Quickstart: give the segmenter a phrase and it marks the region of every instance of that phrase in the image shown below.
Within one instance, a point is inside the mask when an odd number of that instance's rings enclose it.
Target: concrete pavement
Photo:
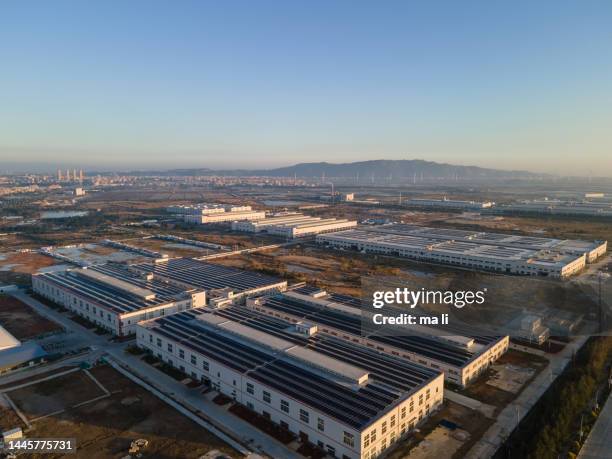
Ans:
[[[612,402],[610,397],[609,397],[590,434],[583,446],[578,456],[578,459],[612,459]]]
[[[92,352],[79,356],[72,357],[64,361],[42,366],[22,372],[19,375],[0,377],[0,382],[3,383],[45,372],[68,364],[86,361],[93,363],[103,356],[109,356],[113,362],[142,382],[152,387],[162,395],[184,407],[204,418],[212,427],[211,432],[217,436],[216,429],[248,446],[247,448],[262,452],[274,458],[303,459],[303,457],[255,427],[207,399],[196,389],[191,389],[141,360],[139,357],[125,352],[128,343],[109,342],[109,335],[98,335],[30,296],[21,292],[13,295],[30,306],[41,315],[62,325],[68,333],[73,334],[92,348]]]

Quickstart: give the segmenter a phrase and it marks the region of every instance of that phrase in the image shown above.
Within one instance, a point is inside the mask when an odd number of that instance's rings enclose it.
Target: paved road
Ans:
[[[498,416],[496,421],[466,455],[465,459],[482,459],[492,457],[501,445],[548,388],[552,382],[565,368],[571,360],[572,356],[584,343],[588,339],[588,335],[576,338],[557,354],[548,354],[547,357],[550,361],[549,365],[527,386],[515,401],[504,408]]]
[[[609,397],[590,434],[579,454],[577,459],[612,459],[612,398]]]
[[[139,357],[134,356],[125,352],[128,343],[120,343],[110,342],[108,335],[98,335],[35,299],[24,293],[16,293],[15,297],[26,303],[42,315],[61,324],[74,339],[79,339],[91,347],[93,351],[88,354],[71,358],[64,362],[45,365],[21,372],[14,376],[0,377],[0,382],[11,382],[15,379],[24,377],[39,373],[71,363],[86,361],[92,363],[96,361],[102,356],[109,355],[115,362],[141,380],[152,386],[166,396],[193,411],[198,411],[213,424],[234,438],[239,439],[251,449],[261,451],[274,458],[299,459],[304,458],[283,444],[209,400],[196,389],[191,389],[142,361]]]

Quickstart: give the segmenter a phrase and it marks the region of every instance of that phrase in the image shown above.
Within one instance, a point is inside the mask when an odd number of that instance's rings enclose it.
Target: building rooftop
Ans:
[[[157,263],[146,263],[131,265],[130,268],[145,273],[149,273],[188,285],[198,289],[209,291],[215,289],[229,288],[237,293],[279,284],[287,282],[279,278],[229,267],[222,266],[186,258],[179,258]]]
[[[316,336],[310,340],[296,336],[285,330],[289,323],[259,315],[243,307],[233,306],[213,312],[196,309],[145,322],[144,326],[165,337],[179,342],[180,346],[192,350],[216,360],[241,373],[248,373],[249,377],[357,429],[363,428],[376,419],[396,403],[441,374],[398,359],[380,355],[361,347],[337,340]],[[293,344],[287,351],[281,351],[259,346],[223,329],[223,325],[211,326],[209,320],[201,321],[199,317],[212,314],[238,324],[252,332],[244,333],[250,336],[270,336]],[[343,381],[344,377],[363,379],[363,373],[372,373],[360,385],[348,385]]]

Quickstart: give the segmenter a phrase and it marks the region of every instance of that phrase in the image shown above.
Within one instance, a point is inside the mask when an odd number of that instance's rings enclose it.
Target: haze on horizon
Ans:
[[[81,165],[88,168],[139,169],[191,167],[232,168],[266,168],[313,161],[348,162],[375,159],[419,159],[463,165],[574,175],[612,176],[612,26],[612,3],[595,1],[487,2],[400,2],[164,1],[25,1],[4,1],[0,9],[0,170],[10,165]]]

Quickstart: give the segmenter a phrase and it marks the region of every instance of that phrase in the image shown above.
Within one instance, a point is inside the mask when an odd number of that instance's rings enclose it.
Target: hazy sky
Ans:
[[[5,0],[0,3],[0,166],[20,162],[119,167],[266,167],[297,162],[416,158],[454,163],[582,175],[612,175],[612,2],[607,0],[467,1],[241,1],[51,1]]]

